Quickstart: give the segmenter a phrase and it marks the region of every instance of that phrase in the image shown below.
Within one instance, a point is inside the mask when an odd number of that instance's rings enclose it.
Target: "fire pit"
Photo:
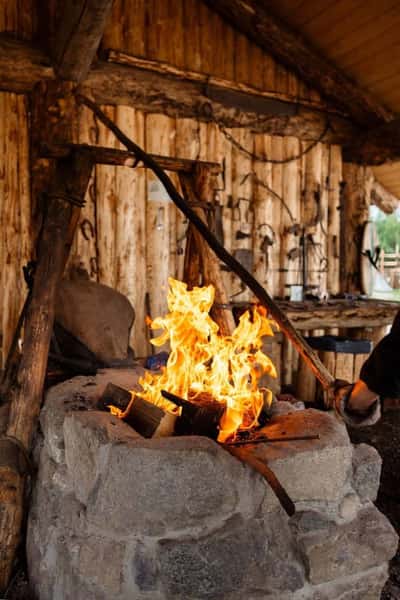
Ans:
[[[229,454],[222,445],[206,437],[188,436],[146,439],[116,417],[95,408],[109,381],[128,389],[135,389],[144,369],[106,370],[95,377],[78,377],[50,389],[41,416],[42,440],[37,446],[40,467],[28,528],[28,560],[31,580],[40,600],[71,598],[78,600],[127,599],[237,600],[262,598],[326,600],[378,598],[387,576],[387,562],[396,551],[397,537],[387,519],[372,505],[379,484],[380,460],[375,450],[365,444],[353,448],[342,424],[329,414],[308,409],[274,417],[264,430],[272,437],[319,434],[319,438],[245,447],[249,453],[272,468],[296,505],[296,514],[290,519],[261,475]]]

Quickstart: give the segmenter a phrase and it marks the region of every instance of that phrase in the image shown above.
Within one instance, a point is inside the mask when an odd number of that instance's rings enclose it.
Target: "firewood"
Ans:
[[[219,433],[219,424],[226,407],[223,403],[217,401],[207,394],[201,394],[197,396],[195,402],[190,400],[186,400],[164,390],[161,393],[165,398],[181,407],[182,411],[180,417],[176,420],[175,431],[175,435],[202,435],[210,438],[216,440]]]
[[[159,437],[165,437],[174,434],[174,427],[177,415],[164,410],[160,407],[146,401],[135,394],[125,389],[111,383],[109,383],[97,404],[97,407],[102,410],[109,410],[110,405],[114,406],[123,412],[120,417],[141,435],[146,438]]]

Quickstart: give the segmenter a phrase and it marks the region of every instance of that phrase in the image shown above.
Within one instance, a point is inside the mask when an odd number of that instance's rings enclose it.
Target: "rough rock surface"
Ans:
[[[126,297],[112,288],[101,284],[83,279],[72,280],[63,280],[59,285],[55,316],[57,322],[91,350],[100,361],[109,364],[116,360],[127,359],[130,330],[133,323],[135,314],[132,305]]]
[[[387,562],[395,548],[396,537],[390,525],[368,500],[359,470],[353,467],[353,450],[343,426],[331,415],[309,409],[275,417],[267,427],[269,437],[320,432],[320,439],[254,446],[251,452],[267,462],[276,473],[296,504],[297,514],[289,519],[262,477],[211,440],[194,436],[146,440],[124,423],[109,415],[95,410],[95,402],[109,381],[130,388],[134,387],[142,370],[107,370],[94,378],[80,377],[50,389],[41,417],[43,442],[40,446],[39,472],[28,527],[28,557],[30,576],[39,600],[225,600],[373,600],[378,598],[386,576]]]

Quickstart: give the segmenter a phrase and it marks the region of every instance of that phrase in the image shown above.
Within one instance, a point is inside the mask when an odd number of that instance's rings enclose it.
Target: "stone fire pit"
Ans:
[[[381,461],[376,451],[367,445],[351,446],[345,427],[329,414],[311,410],[298,411],[275,417],[265,431],[271,436],[319,433],[321,439],[254,446],[254,453],[272,468],[296,505],[296,515],[289,519],[265,480],[249,466],[244,465],[213,441],[202,437],[175,437],[149,440],[143,438],[127,425],[108,414],[92,409],[109,381],[131,389],[136,383],[141,370],[107,370],[94,377],[78,377],[49,390],[41,417],[42,437],[37,446],[39,471],[28,528],[28,558],[30,578],[40,600],[257,600],[261,599],[362,600],[378,599],[387,576],[387,563],[397,549],[397,536],[388,521],[373,505],[379,483]]]

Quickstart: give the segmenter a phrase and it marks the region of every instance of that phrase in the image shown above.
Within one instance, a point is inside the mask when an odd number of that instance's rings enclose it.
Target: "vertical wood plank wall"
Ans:
[[[252,260],[254,273],[271,294],[281,296],[289,293],[291,284],[301,283],[300,230],[310,235],[309,258],[314,270],[310,281],[323,291],[337,292],[339,288],[338,242],[339,228],[339,190],[342,173],[341,148],[320,143],[305,157],[284,164],[264,162],[262,158],[287,159],[296,155],[308,145],[294,138],[283,138],[254,134],[249,130],[229,130],[237,142],[260,160],[251,157],[229,141],[215,123],[205,124],[192,119],[172,119],[162,115],[147,115],[130,107],[106,107],[107,114],[130,136],[149,151],[168,155],[221,162],[224,169],[223,181],[219,181],[213,200],[221,205],[225,247],[238,256]],[[82,263],[92,279],[112,286],[126,294],[135,307],[136,317],[131,342],[137,356],[150,352],[145,317],[148,312],[154,317],[166,310],[167,276],[181,277],[187,222],[160,190],[152,175],[144,170],[100,166],[93,172],[71,258],[71,263]],[[318,94],[227,24],[198,0],[115,0],[112,15],[102,42],[102,49],[112,48],[250,85],[260,89],[284,93],[296,98],[319,101]],[[0,157],[0,273],[2,293],[0,299],[0,369],[3,365],[25,292],[21,268],[32,255],[31,214],[29,187],[28,124],[24,97],[0,92],[0,143],[4,150]],[[46,4],[47,19],[39,19],[32,0],[0,0],[0,29],[23,39],[34,39],[38,33],[54,35],[57,12],[55,2]],[[86,109],[81,110],[78,141],[118,147],[118,143]],[[250,300],[250,294],[230,272],[223,271],[223,277],[229,294],[237,300]]]
[[[311,271],[309,276],[314,292],[337,291],[339,283],[336,254],[330,255],[328,249],[334,248],[339,226],[332,229],[331,220],[337,213],[342,166],[340,148],[319,144],[307,155],[284,164],[273,164],[250,158],[231,144],[215,124],[203,124],[191,119],[174,119],[161,115],[145,115],[130,107],[106,107],[107,114],[117,122],[124,132],[143,145],[147,151],[173,156],[220,161],[224,166],[224,189],[216,188],[214,196],[222,206],[225,247],[240,258],[244,252],[252,257],[253,272],[272,295],[281,297],[290,293],[290,285],[302,283],[301,256],[301,230],[308,236],[307,253]],[[134,170],[124,167],[97,166],[72,254],[72,261],[85,267],[93,279],[114,287],[127,295],[134,305],[137,317],[131,344],[139,356],[148,351],[147,336],[143,323],[148,309],[153,317],[165,312],[168,277],[179,277],[182,273],[182,259],[187,223],[159,186],[152,173],[140,168]],[[254,134],[246,129],[232,132],[243,146],[255,153],[258,159],[281,157],[288,159],[299,154],[301,143],[296,139]],[[79,141],[115,146],[113,138],[84,110]],[[229,293],[236,300],[250,300],[248,290],[242,291],[238,279],[225,271],[223,275]],[[145,293],[149,295],[149,306],[145,306]]]
[[[20,311],[27,294],[27,287],[24,281],[22,267],[30,260],[32,251],[31,232],[31,215],[29,165],[29,147],[27,113],[27,108],[24,96],[10,93],[0,93],[0,255],[0,369],[4,364]]]

